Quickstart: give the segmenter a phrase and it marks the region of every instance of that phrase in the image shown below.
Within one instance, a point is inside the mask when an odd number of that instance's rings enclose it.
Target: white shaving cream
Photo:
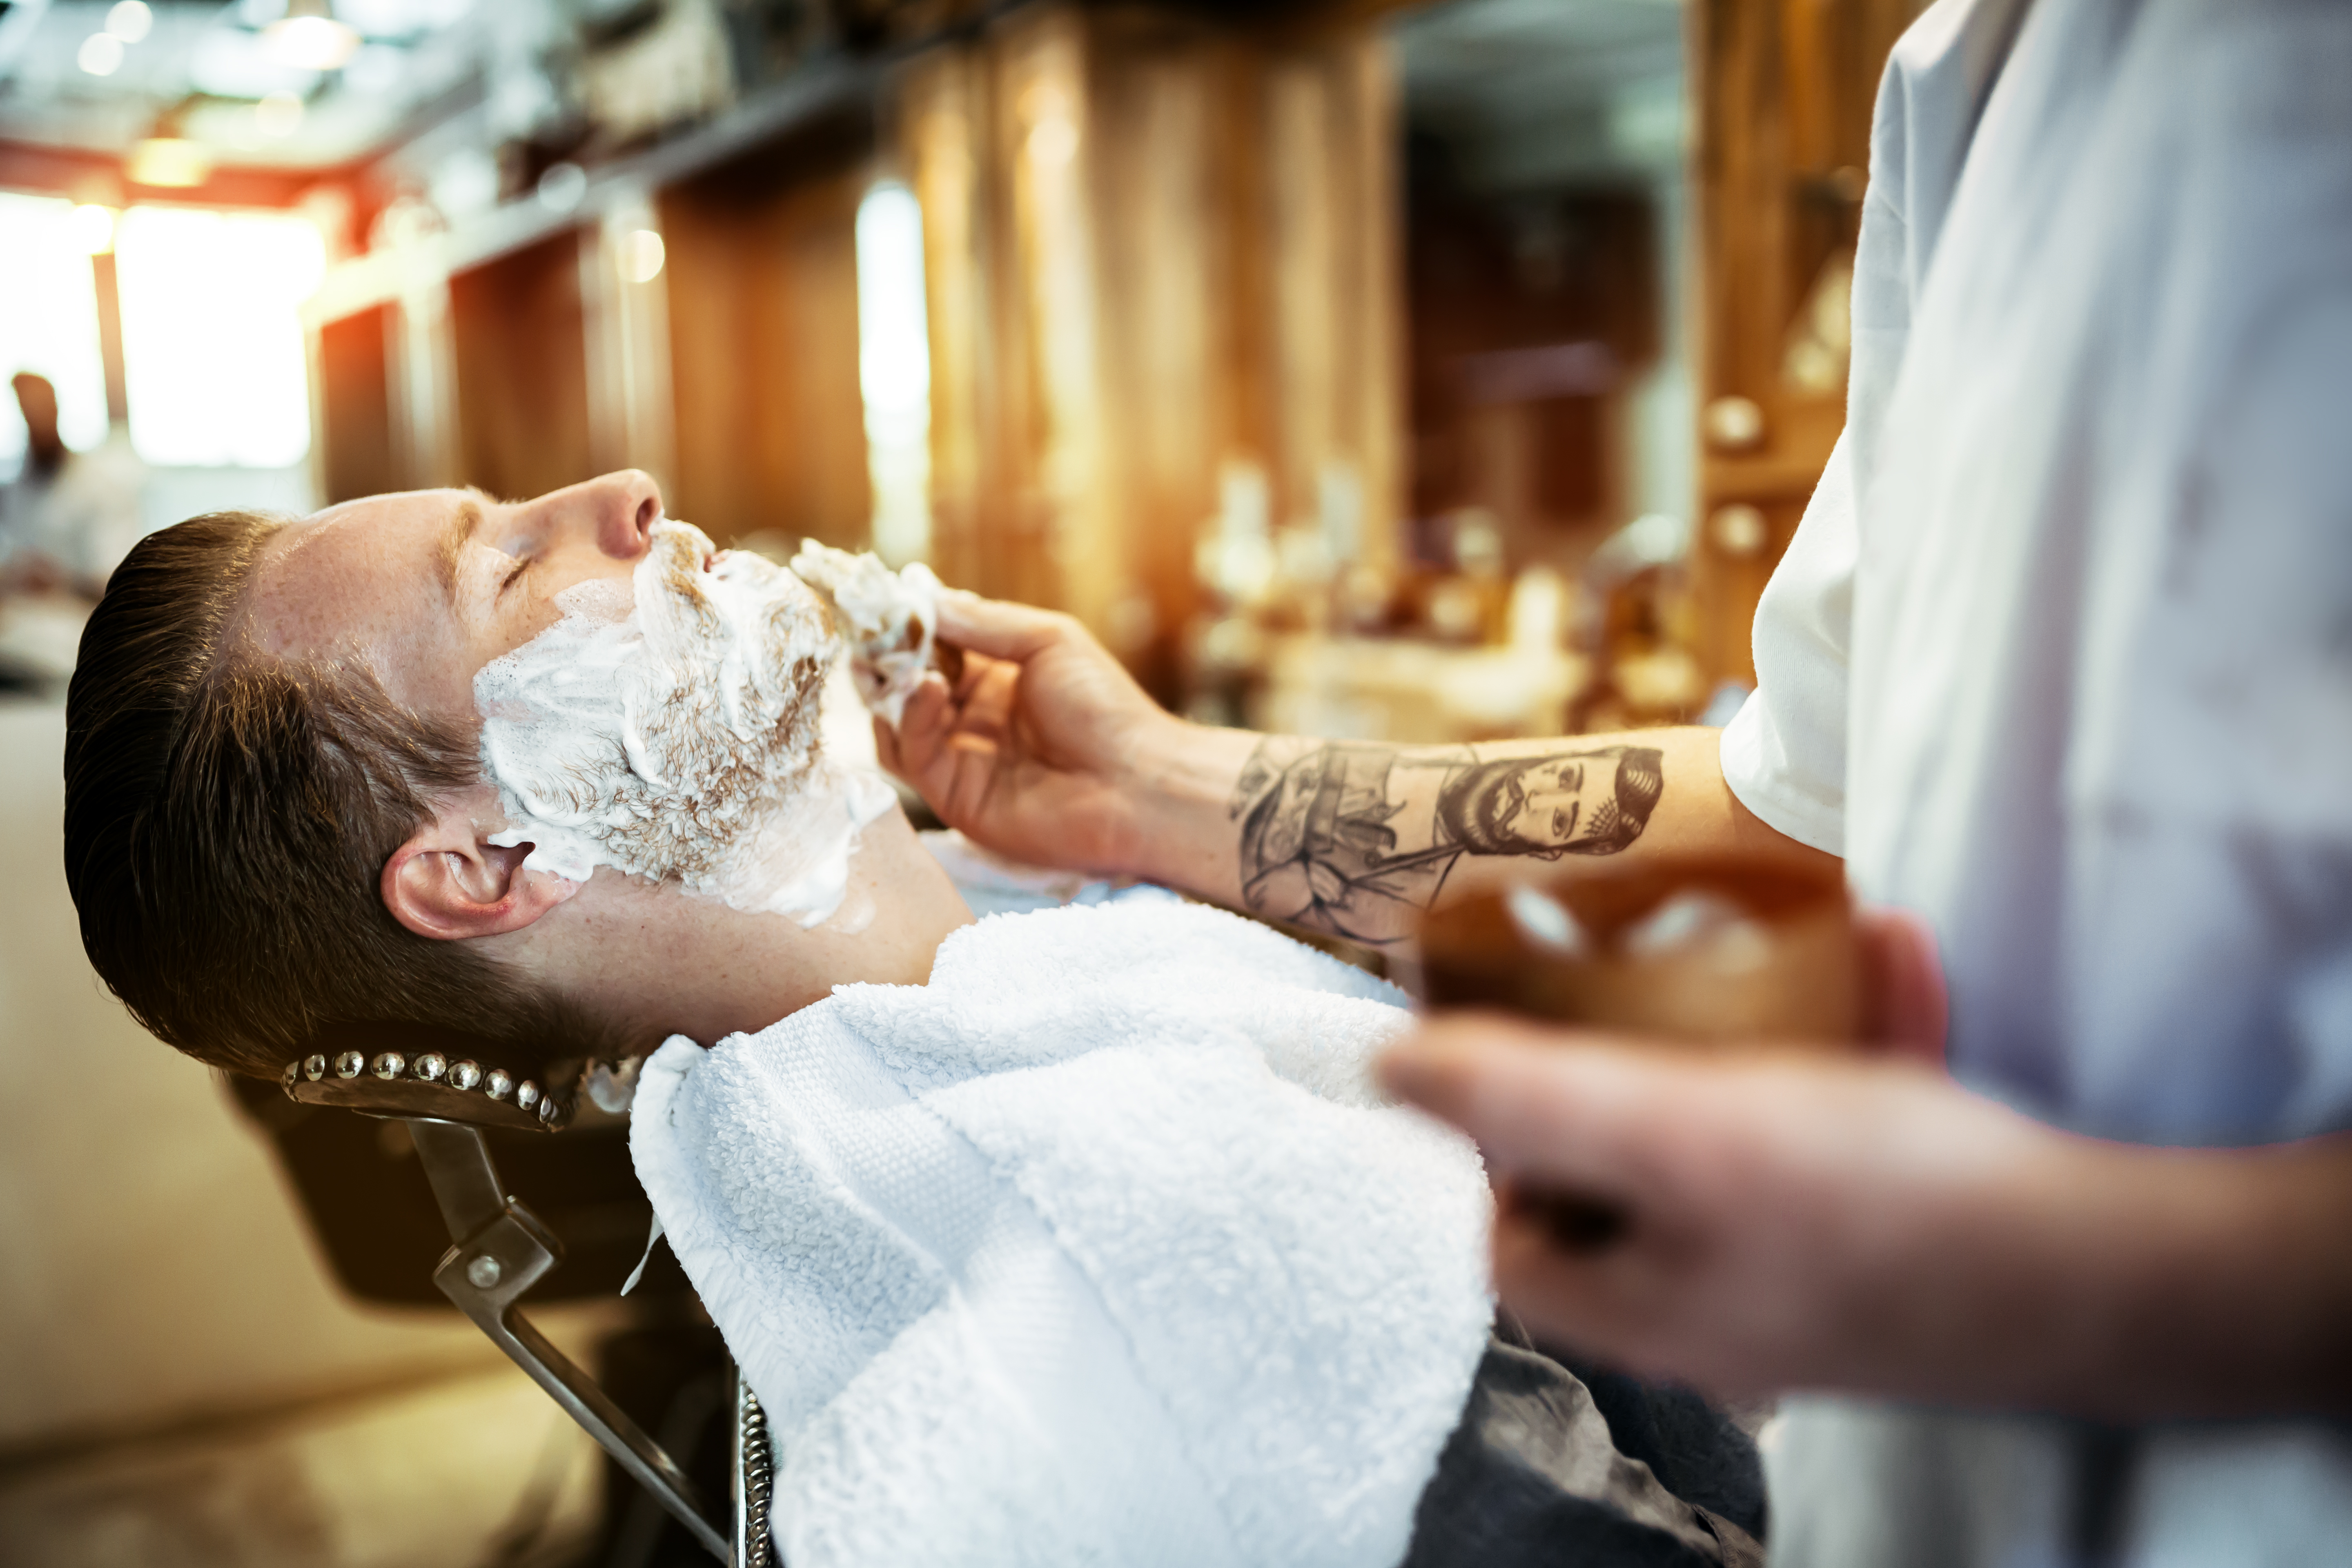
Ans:
[[[938,596],[943,586],[929,567],[919,562],[895,573],[872,552],[852,553],[805,538],[790,569],[823,595],[833,606],[851,646],[851,675],[866,707],[896,728],[902,717],[905,701],[933,665]]]
[[[831,764],[819,748],[820,692],[840,645],[816,596],[791,574],[748,552],[715,554],[709,539],[687,523],[659,521],[630,583],[591,582],[557,596],[562,620],[478,673],[473,690],[483,719],[481,754],[510,823],[490,843],[533,846],[524,867],[584,881],[599,865],[677,884],[743,910],[782,913],[812,927],[841,907],[859,829],[895,804],[891,788],[871,772]]]

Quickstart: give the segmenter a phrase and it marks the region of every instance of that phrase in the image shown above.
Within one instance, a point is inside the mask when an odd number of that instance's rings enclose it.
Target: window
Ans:
[[[117,242],[127,390],[132,442],[142,458],[158,466],[282,468],[302,460],[311,441],[305,352],[299,309],[323,276],[324,250],[318,230],[304,218],[143,205],[125,214]]]

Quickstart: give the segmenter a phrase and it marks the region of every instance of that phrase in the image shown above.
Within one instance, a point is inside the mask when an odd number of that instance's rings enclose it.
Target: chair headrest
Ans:
[[[308,1051],[287,1064],[279,1078],[287,1096],[299,1103],[342,1108],[377,1116],[424,1117],[491,1127],[555,1131],[571,1120],[587,1062],[577,1059],[549,1064],[536,1078],[523,1078],[493,1064],[503,1048],[481,1037],[415,1024],[373,1023],[337,1024],[321,1030]]]

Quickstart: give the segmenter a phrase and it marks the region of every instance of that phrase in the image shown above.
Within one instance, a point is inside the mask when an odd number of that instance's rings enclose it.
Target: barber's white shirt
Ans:
[[[2352,6],[2338,0],[1938,0],[1897,47],[1881,89],[1856,273],[1848,428],[1755,623],[1759,689],[1723,736],[1724,773],[1742,801],[1780,831],[1844,857],[1859,894],[1923,914],[1937,931],[1953,993],[1952,1066],[1962,1079],[2055,1122],[2105,1135],[2178,1145],[2254,1142],[2352,1127]],[[1965,1417],[1822,1401],[1795,1409],[1776,1466],[1776,1556],[1801,1563],[2064,1563],[2098,1530],[2081,1435],[2053,1422]],[[2142,1432],[2118,1498],[2123,1562],[2304,1563],[2352,1552],[2352,1448],[2337,1429],[2267,1426]]]

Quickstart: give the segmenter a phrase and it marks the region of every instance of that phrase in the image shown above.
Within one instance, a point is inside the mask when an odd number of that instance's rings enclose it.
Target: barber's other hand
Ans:
[[[988,849],[1024,863],[1109,874],[1134,871],[1139,836],[1137,774],[1176,741],[1185,726],[1153,702],[1119,664],[1076,620],[1063,615],[950,590],[940,596],[939,637],[963,651],[963,668],[953,685],[935,671],[909,696],[898,730],[877,721],[877,743],[883,763],[919,792],[943,821]]]

